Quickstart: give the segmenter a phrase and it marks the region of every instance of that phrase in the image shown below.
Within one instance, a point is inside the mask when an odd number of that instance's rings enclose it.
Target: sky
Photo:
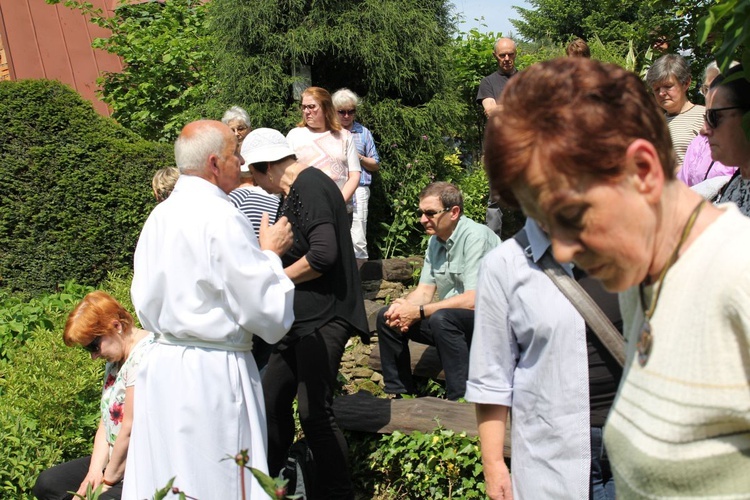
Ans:
[[[515,31],[509,19],[518,19],[519,15],[512,7],[515,5],[527,8],[532,8],[525,0],[452,0],[456,13],[462,13],[466,23],[459,25],[459,30],[465,32],[475,27],[482,31],[487,31],[502,32],[503,36]],[[480,18],[484,17],[484,21],[475,21],[475,18]],[[486,28],[480,25],[486,23]]]

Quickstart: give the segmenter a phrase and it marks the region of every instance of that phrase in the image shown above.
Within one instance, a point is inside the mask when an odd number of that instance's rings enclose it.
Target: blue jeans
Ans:
[[[600,427],[591,427],[591,477],[590,500],[615,500],[615,486],[603,441],[603,429]]]

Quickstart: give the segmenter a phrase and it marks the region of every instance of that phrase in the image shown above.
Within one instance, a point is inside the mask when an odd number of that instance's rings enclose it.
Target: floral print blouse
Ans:
[[[144,356],[150,351],[154,344],[154,335],[150,333],[136,344],[125,361],[121,363],[107,363],[105,369],[104,384],[101,401],[101,417],[104,424],[110,455],[117,437],[121,428],[124,412],[124,405],[126,388],[134,385],[137,377],[139,365]]]

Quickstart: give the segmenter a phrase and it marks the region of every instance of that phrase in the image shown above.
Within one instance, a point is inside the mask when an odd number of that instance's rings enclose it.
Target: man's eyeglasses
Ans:
[[[423,215],[430,219],[434,217],[439,214],[450,211],[452,207],[448,207],[441,210],[424,210],[418,209],[417,212],[418,216],[421,218]]]
[[[339,115],[344,116],[351,116],[356,114],[356,109],[346,110],[345,110],[342,109],[337,111]]]
[[[707,109],[704,118],[706,123],[710,128],[714,129],[718,128],[720,120],[718,112],[727,110],[740,109],[744,109],[740,106],[731,106],[733,107],[715,108]]]
[[[506,57],[511,58],[515,57],[516,56],[516,52],[511,52],[507,53],[497,53],[496,56],[500,59],[505,59]]]
[[[318,105],[316,104],[307,104],[309,105],[302,104],[301,107],[302,110],[309,110],[314,112],[315,111],[318,109]]]
[[[88,344],[84,346],[82,346],[84,350],[88,351],[90,353],[98,353],[100,350],[101,336],[96,336],[93,341]]]

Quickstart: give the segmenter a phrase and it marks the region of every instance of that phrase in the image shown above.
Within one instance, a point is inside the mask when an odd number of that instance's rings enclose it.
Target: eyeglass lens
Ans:
[[[356,109],[346,110],[342,110],[344,109],[336,111],[341,115],[344,116],[350,116],[356,114]]]
[[[318,107],[318,105],[316,104],[311,104],[307,105],[303,104],[302,103],[301,108],[303,111],[306,110],[315,111]]]
[[[436,210],[424,210],[419,209],[418,208],[417,213],[420,218],[423,215],[429,218],[431,218],[437,215],[438,214],[446,212],[450,210],[450,206],[441,210],[436,211]]]

